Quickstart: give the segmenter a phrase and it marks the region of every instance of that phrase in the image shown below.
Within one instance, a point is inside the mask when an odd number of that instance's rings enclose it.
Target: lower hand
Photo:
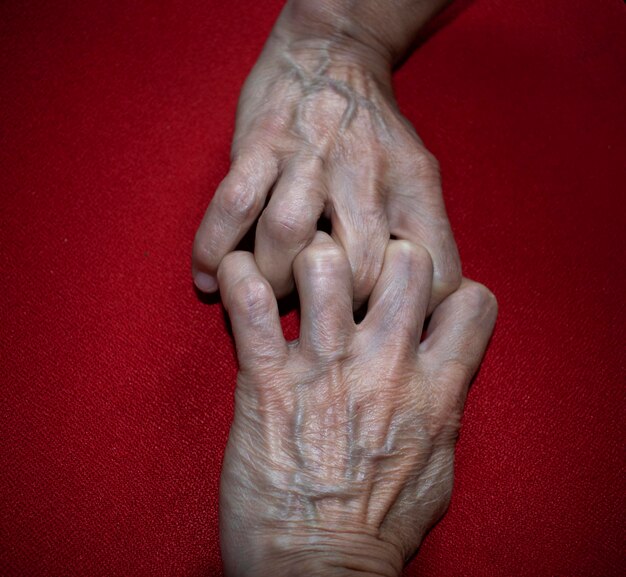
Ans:
[[[381,275],[374,287],[365,319],[356,326],[353,315],[353,290],[350,264],[343,252],[327,235],[318,232],[312,244],[295,258],[294,271],[302,308],[300,340],[288,343],[284,340],[274,294],[250,253],[234,252],[224,259],[218,272],[222,295],[232,323],[240,365],[236,394],[235,415],[226,451],[220,489],[220,518],[223,558],[228,575],[322,576],[343,575],[398,576],[406,559],[414,553],[428,528],[445,512],[452,488],[454,447],[467,388],[483,354],[494,325],[497,307],[494,297],[484,286],[467,280],[438,306],[431,318],[426,338],[419,343],[431,293],[433,266],[428,252],[405,241],[391,241],[385,250]]]

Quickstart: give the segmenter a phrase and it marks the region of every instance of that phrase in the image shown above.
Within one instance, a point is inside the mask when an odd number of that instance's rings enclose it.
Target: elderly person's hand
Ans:
[[[312,241],[322,214],[331,221],[333,238],[344,249],[353,271],[355,306],[365,302],[379,276],[388,240],[393,236],[425,246],[433,258],[434,274],[429,310],[459,286],[461,279],[459,257],[444,207],[437,161],[427,150],[409,122],[400,114],[393,95],[390,75],[394,62],[406,51],[421,24],[444,3],[440,0],[396,0],[393,5],[369,0],[357,4],[338,0],[319,1],[289,1],[242,91],[238,107],[230,171],[219,186],[196,235],[193,253],[193,268],[196,287],[205,292],[217,291],[216,272],[223,257],[234,249],[259,216],[254,252],[258,268],[280,298],[293,290],[292,264],[300,251]]]
[[[398,576],[406,559],[414,553],[428,528],[445,512],[452,488],[454,447],[468,384],[479,364],[492,331],[497,311],[495,297],[483,286],[467,280],[438,306],[431,318],[426,338],[419,343],[431,292],[433,267],[429,252],[406,241],[391,241],[386,249],[381,275],[374,287],[365,319],[358,325],[354,323],[352,275],[345,253],[325,233],[318,233],[312,244],[296,257],[294,271],[301,304],[301,333],[298,342],[285,343],[274,293],[249,253],[236,252],[226,256],[219,269],[220,290],[232,323],[240,365],[236,394],[235,415],[226,451],[220,489],[220,520],[223,557],[227,575],[264,577],[353,575]]]

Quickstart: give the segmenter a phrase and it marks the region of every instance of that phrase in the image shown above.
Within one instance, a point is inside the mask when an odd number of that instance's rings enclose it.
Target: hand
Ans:
[[[193,255],[194,278],[198,289],[209,292],[216,290],[215,274],[220,263],[258,219],[254,252],[257,266],[280,298],[293,290],[293,259],[313,240],[320,215],[331,220],[333,238],[346,252],[354,275],[354,300],[357,307],[367,299],[379,275],[390,234],[426,247],[434,261],[434,275],[429,310],[457,288],[461,280],[459,257],[445,211],[437,162],[425,147],[408,121],[401,115],[394,100],[391,84],[391,60],[363,43],[330,36],[306,37],[292,31],[284,17],[279,21],[240,95],[230,171],[220,184],[196,234]]]
[[[219,270],[221,292],[232,323],[240,366],[236,394],[235,414],[226,451],[220,487],[221,544],[226,571],[229,576],[351,575],[398,576],[406,559],[414,553],[428,528],[444,513],[450,497],[453,475],[453,451],[468,385],[482,357],[495,322],[497,303],[486,287],[467,280],[433,312],[426,339],[419,343],[431,291],[432,262],[428,252],[405,241],[391,241],[386,249],[382,273],[373,290],[364,320],[356,326],[352,310],[352,278],[350,265],[342,250],[324,233],[317,233],[314,242],[295,259],[295,277],[301,303],[301,331],[299,341],[286,343],[282,334],[276,299],[250,253],[234,252],[224,259]]]

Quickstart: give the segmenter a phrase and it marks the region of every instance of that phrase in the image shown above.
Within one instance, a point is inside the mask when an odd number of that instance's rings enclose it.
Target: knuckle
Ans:
[[[219,197],[220,206],[225,216],[232,221],[239,222],[251,220],[256,216],[260,207],[260,196],[255,189],[251,182],[246,179],[239,179],[234,182],[231,180],[226,183]]]
[[[335,270],[339,268],[348,266],[347,260],[342,250],[333,242],[311,245],[302,251],[301,255],[301,259],[306,268],[315,269],[322,271],[329,270]]]
[[[488,288],[481,284],[473,281],[465,281],[458,294],[464,306],[471,310],[486,313],[497,313],[497,301],[495,296]]]
[[[412,272],[422,272],[429,269],[432,275],[433,262],[429,251],[421,245],[405,240],[397,240],[392,244],[395,256],[405,268]]]
[[[297,214],[292,208],[285,208],[280,206],[272,210],[266,210],[261,217],[265,228],[269,236],[282,244],[299,244],[308,236],[313,232],[312,228],[301,215]]]
[[[273,304],[273,294],[267,282],[258,275],[249,275],[236,281],[230,289],[229,294],[229,300],[233,309],[253,319],[258,319],[263,317],[269,313]]]

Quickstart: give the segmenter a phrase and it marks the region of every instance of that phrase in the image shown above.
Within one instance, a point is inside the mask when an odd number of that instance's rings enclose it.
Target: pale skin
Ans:
[[[279,298],[293,290],[293,264],[298,254],[313,240],[320,215],[331,221],[333,238],[346,252],[354,278],[354,307],[364,304],[380,274],[389,238],[406,239],[427,248],[435,265],[429,311],[461,285],[461,270],[458,253],[444,207],[438,165],[408,121],[401,115],[394,98],[390,75],[395,64],[406,55],[423,24],[447,2],[443,0],[292,0],[288,1],[242,91],[239,102],[232,148],[230,170],[216,191],[196,235],[192,258],[195,284],[204,293],[218,290],[217,270],[222,259],[233,250],[244,235],[257,222],[254,254],[257,265]]]
[[[497,307],[494,297],[484,286],[463,278],[460,288],[441,302],[433,312],[426,337],[420,342],[432,292],[433,264],[429,251],[406,241],[391,240],[385,249],[381,273],[373,288],[364,320],[355,325],[353,314],[353,278],[350,263],[343,249],[324,233],[318,232],[308,247],[299,253],[294,262],[295,280],[301,303],[301,328],[299,341],[285,342],[273,290],[250,253],[234,252],[222,260],[218,274],[223,301],[230,315],[240,366],[236,391],[235,414],[224,459],[220,491],[220,525],[222,553],[226,575],[239,577],[342,576],[396,577],[419,546],[426,532],[445,512],[452,489],[454,447],[468,386],[481,360],[495,322]]]

